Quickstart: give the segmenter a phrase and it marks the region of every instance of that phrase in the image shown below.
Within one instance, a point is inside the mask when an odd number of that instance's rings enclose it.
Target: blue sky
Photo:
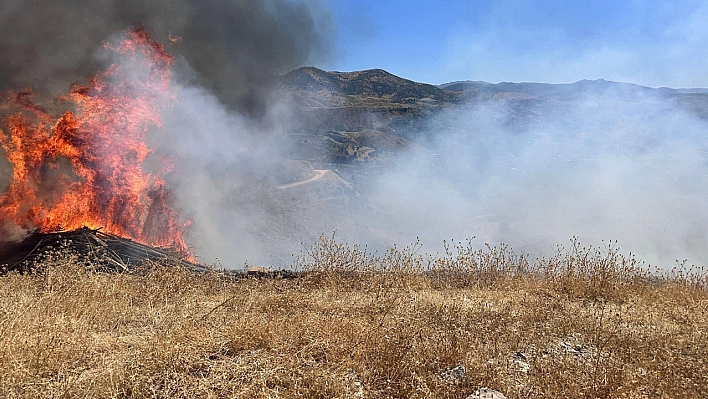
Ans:
[[[659,1],[557,0],[536,1],[496,0],[463,1],[459,0],[435,1],[411,0],[330,0],[337,31],[337,47],[335,57],[319,66],[325,69],[347,71],[374,68],[381,68],[410,79],[437,84],[456,80],[513,81],[530,81],[560,83],[599,78],[637,83],[655,87],[708,87],[708,2],[692,0]]]

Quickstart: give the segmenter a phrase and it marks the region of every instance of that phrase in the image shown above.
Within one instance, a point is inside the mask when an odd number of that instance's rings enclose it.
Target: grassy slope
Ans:
[[[610,248],[601,251],[576,247],[551,259],[530,263],[502,247],[478,251],[460,246],[435,262],[415,256],[415,248],[394,250],[377,257],[328,239],[311,249],[300,265],[310,272],[298,280],[228,280],[216,273],[198,276],[170,267],[151,267],[140,273],[115,275],[95,272],[71,255],[59,254],[45,261],[41,270],[29,275],[10,274],[0,277],[0,388],[11,397],[259,397],[263,398],[396,397],[463,398],[482,385],[502,391],[510,398],[586,397],[639,398],[708,398],[708,290],[705,276],[675,274],[660,281],[634,269],[635,263]]]

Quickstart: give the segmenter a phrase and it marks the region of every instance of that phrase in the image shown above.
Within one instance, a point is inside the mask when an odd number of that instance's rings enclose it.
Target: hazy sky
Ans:
[[[319,66],[326,69],[346,71],[373,68],[381,68],[410,79],[437,84],[456,80],[513,81],[530,81],[558,83],[600,78],[637,83],[655,87],[708,87],[708,2],[692,0],[545,0],[541,1],[497,0],[448,0],[441,2],[427,0],[330,0],[338,32],[338,52],[331,62]]]

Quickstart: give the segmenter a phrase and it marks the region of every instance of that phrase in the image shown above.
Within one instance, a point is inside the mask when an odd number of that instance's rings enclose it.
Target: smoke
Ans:
[[[307,62],[316,62],[328,56],[330,50],[328,38],[332,27],[327,11],[315,1],[265,0],[94,0],[6,0],[0,8],[0,23],[3,27],[3,37],[0,43],[0,91],[17,90],[30,87],[37,92],[54,96],[66,93],[71,83],[82,82],[100,68],[100,61],[95,55],[102,43],[116,33],[142,26],[152,33],[156,40],[169,44],[168,50],[196,72],[190,76],[194,83],[205,87],[230,107],[253,112],[262,112],[264,100],[254,88],[265,85],[275,77]]]
[[[421,240],[425,251],[432,253],[443,251],[443,240],[475,238],[476,245],[505,243],[534,257],[551,255],[557,247],[576,235],[583,244],[599,246],[616,239],[621,248],[654,265],[667,268],[684,259],[700,265],[708,261],[703,249],[708,238],[708,213],[703,200],[708,194],[708,135],[708,124],[670,97],[636,86],[599,83],[596,90],[586,88],[554,99],[529,98],[479,101],[435,114],[426,121],[413,150],[401,153],[391,161],[377,161],[369,168],[364,163],[354,168],[364,180],[352,185],[339,179],[329,186],[303,185],[299,191],[279,189],[275,168],[290,151],[291,110],[285,101],[272,103],[258,122],[223,106],[212,94],[200,87],[185,86],[178,89],[177,108],[165,116],[166,129],[180,138],[165,147],[186,167],[174,183],[180,207],[195,220],[188,239],[205,261],[221,258],[225,266],[240,267],[244,261],[281,266],[289,265],[289,255],[337,228],[338,238],[376,251]],[[282,168],[304,174],[293,179],[307,180],[308,167],[294,162]]]
[[[392,159],[354,167],[363,180],[352,186],[342,180],[327,189],[317,185],[303,185],[299,191],[278,189],[272,169],[289,150],[289,139],[283,133],[289,129],[290,110],[284,102],[272,105],[265,116],[268,126],[227,110],[203,88],[183,87],[178,97],[179,108],[166,119],[168,130],[178,131],[180,140],[169,148],[188,166],[176,184],[181,209],[188,209],[194,220],[190,241],[205,260],[221,257],[226,266],[238,267],[246,261],[287,266],[290,254],[337,228],[338,238],[376,250],[422,240],[424,252],[441,253],[443,240],[463,240],[474,236],[476,245],[505,243],[532,256],[547,256],[576,235],[583,244],[599,246],[616,239],[622,249],[653,265],[667,268],[684,259],[700,265],[708,261],[703,249],[708,238],[708,213],[703,200],[708,194],[708,145],[707,122],[679,105],[674,99],[638,87],[602,84],[601,90],[579,90],[556,99],[484,100],[438,113],[426,121],[413,150]],[[283,167],[292,171],[299,166],[292,164]]]
[[[575,92],[576,100],[489,101],[442,113],[431,120],[422,143],[432,150],[424,156],[407,157],[393,170],[380,176],[371,193],[375,206],[388,212],[389,218],[378,223],[395,226],[400,242],[412,242],[418,235],[432,252],[440,250],[442,239],[464,239],[475,236],[477,244],[505,242],[516,250],[540,257],[552,254],[556,245],[565,243],[575,235],[584,244],[602,246],[610,240],[617,240],[622,249],[632,252],[641,260],[667,268],[684,259],[696,264],[706,263],[705,245],[708,240],[708,211],[703,200],[708,193],[708,141],[706,121],[679,108],[672,99],[625,88],[620,91],[610,89],[597,93]]]
[[[290,184],[317,176],[310,162],[287,159],[292,144],[286,133],[290,126],[291,107],[283,102],[273,102],[257,120],[245,114],[233,112],[224,106],[213,94],[200,87],[185,86],[177,88],[175,108],[165,113],[163,120],[166,130],[175,139],[156,141],[153,145],[176,161],[180,172],[171,179],[170,186],[175,194],[176,205],[193,223],[188,231],[187,240],[201,260],[210,263],[217,259],[227,268],[241,268],[245,262],[282,268],[291,265],[291,256],[317,239],[318,235],[331,233],[334,229],[343,228],[346,232],[344,237],[350,238],[351,215],[356,212],[346,198],[354,192],[339,194],[334,192],[348,184],[332,173],[317,183],[327,185],[328,179],[335,188],[314,185],[282,189]],[[325,192],[317,192],[318,187]]]

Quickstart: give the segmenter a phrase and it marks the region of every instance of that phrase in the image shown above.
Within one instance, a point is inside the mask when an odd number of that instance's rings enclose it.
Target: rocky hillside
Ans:
[[[416,82],[396,76],[380,69],[376,69],[351,72],[326,72],[314,67],[303,67],[284,75],[280,80],[280,87],[288,91],[302,106],[321,107],[339,107],[344,106],[393,109],[402,107],[440,105],[457,102],[462,96],[457,92],[442,89],[432,85]]]
[[[290,128],[295,139],[293,155],[313,162],[343,164],[369,163],[415,147],[409,139],[415,136],[414,132],[424,130],[426,119],[443,109],[447,109],[463,102],[469,94],[439,88],[433,85],[416,82],[396,76],[380,69],[351,72],[327,72],[314,67],[303,67],[282,76],[278,85],[283,97],[295,106]]]

